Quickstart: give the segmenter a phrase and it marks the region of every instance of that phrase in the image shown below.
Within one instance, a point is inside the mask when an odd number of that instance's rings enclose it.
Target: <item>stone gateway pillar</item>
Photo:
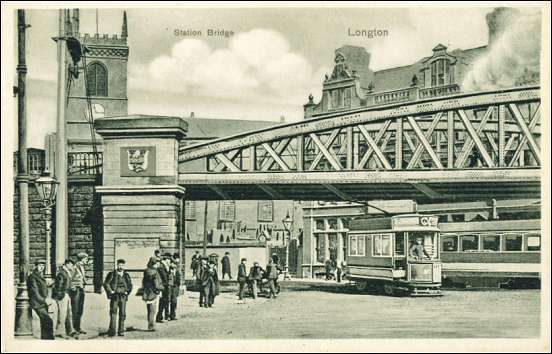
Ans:
[[[134,277],[140,277],[147,264],[148,258],[154,255],[154,251],[158,249],[162,252],[179,253],[180,244],[183,240],[181,226],[184,194],[186,190],[178,185],[178,155],[179,143],[187,132],[187,123],[179,117],[133,115],[129,116],[96,119],[95,124],[96,131],[103,137],[103,185],[96,187],[96,192],[100,195],[103,215],[103,275],[113,269],[117,258],[126,259],[126,267]]]

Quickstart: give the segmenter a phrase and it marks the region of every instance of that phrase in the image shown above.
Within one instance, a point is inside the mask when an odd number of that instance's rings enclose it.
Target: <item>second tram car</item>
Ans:
[[[420,296],[427,295],[432,296],[441,295],[441,268],[438,217],[431,215],[408,214],[388,217],[366,218],[352,220],[349,224],[347,264],[348,272],[348,279],[353,280],[359,290],[364,290],[371,285],[379,287],[388,295],[393,295],[400,291],[404,291],[414,296]]]

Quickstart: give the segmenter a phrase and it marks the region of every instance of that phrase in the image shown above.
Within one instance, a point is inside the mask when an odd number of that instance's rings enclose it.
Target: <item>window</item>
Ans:
[[[339,90],[333,90],[335,91],[331,91],[332,103],[332,109],[334,109],[338,108],[339,102]]]
[[[351,106],[351,88],[346,88],[344,92],[344,105],[346,108],[350,108]]]
[[[395,236],[395,255],[398,256],[403,256],[404,254],[404,233],[397,233]]]
[[[478,235],[464,235],[460,237],[460,241],[461,251],[466,252],[473,252],[478,251],[479,237]]]
[[[431,86],[438,86],[447,84],[450,82],[449,75],[450,69],[450,65],[449,61],[444,59],[440,59],[433,62],[430,66],[431,82]]]
[[[328,238],[329,244],[328,246],[329,250],[329,256],[331,260],[335,260],[337,259],[338,249],[338,235],[336,234],[329,234]]]
[[[219,205],[219,221],[235,221],[235,214],[236,210],[235,205],[235,201],[221,201]]]
[[[352,256],[364,256],[365,254],[365,236],[363,235],[352,235],[349,239],[349,255]]]
[[[267,201],[259,201],[258,204],[258,221],[263,222],[273,222],[273,211],[274,207],[273,201],[269,200]]]
[[[456,235],[444,235],[442,238],[442,251],[449,252],[457,252],[458,250],[458,236]]]
[[[541,247],[541,238],[539,234],[527,234],[526,237],[527,251],[540,251]]]
[[[324,220],[323,219],[319,219],[315,221],[315,226],[316,230],[325,230]]]
[[[500,236],[498,235],[484,235],[483,238],[483,250],[486,251],[494,251],[496,252],[500,251]]]
[[[325,259],[325,235],[321,234],[317,235],[316,236],[316,258],[317,262],[322,263],[324,263]]]
[[[185,216],[185,220],[196,220],[196,202],[194,201],[185,201],[184,212]]]
[[[523,239],[522,235],[512,234],[506,234],[505,237],[505,251],[521,251],[522,249],[522,239]]]
[[[339,236],[341,237],[342,245],[342,254],[344,258],[347,254],[347,244],[346,239],[347,241],[347,234],[345,233],[343,233]]]
[[[465,220],[465,215],[463,214],[453,214],[452,216],[453,222],[464,222]]]
[[[376,234],[374,235],[373,236],[373,256],[391,256],[391,234]]]
[[[107,76],[107,70],[103,64],[97,62],[91,64],[87,66],[86,73],[87,87],[87,96],[100,96],[104,97],[108,95],[107,84],[108,83]]]
[[[333,230],[337,230],[337,219],[328,219],[328,223],[329,229]]]

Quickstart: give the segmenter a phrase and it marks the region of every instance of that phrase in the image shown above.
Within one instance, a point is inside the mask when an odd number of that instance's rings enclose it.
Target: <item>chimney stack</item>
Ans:
[[[514,8],[499,7],[501,8],[496,8],[491,12],[486,15],[486,20],[488,28],[488,44],[491,46],[511,22],[515,17],[519,16],[520,11]]]

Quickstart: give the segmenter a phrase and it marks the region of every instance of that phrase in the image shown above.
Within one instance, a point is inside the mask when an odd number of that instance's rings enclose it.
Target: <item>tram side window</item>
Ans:
[[[500,236],[498,235],[486,235],[484,236],[483,237],[483,250],[486,251],[493,251],[497,252],[500,251]]]
[[[541,239],[540,235],[536,234],[530,234],[526,236],[527,251],[540,251],[541,247]]]
[[[522,239],[523,239],[522,235],[512,234],[506,234],[505,237],[505,251],[522,251]]]
[[[404,233],[400,232],[402,233],[397,233],[395,236],[395,255],[398,256],[404,256],[405,253],[404,252],[405,249],[404,244]]]
[[[457,252],[458,250],[458,236],[456,235],[447,235],[442,237],[442,250],[448,252]]]
[[[357,254],[357,236],[350,236],[349,241],[350,245],[349,246],[349,255],[352,256],[356,256]]]
[[[463,235],[460,237],[460,241],[461,251],[466,252],[473,252],[478,251],[479,237],[478,235]]]
[[[376,256],[391,256],[391,235],[389,234],[376,234],[374,235],[373,236],[373,255]]]
[[[349,255],[352,256],[364,256],[365,254],[365,236],[363,235],[353,235],[355,236],[350,236],[349,241]]]

